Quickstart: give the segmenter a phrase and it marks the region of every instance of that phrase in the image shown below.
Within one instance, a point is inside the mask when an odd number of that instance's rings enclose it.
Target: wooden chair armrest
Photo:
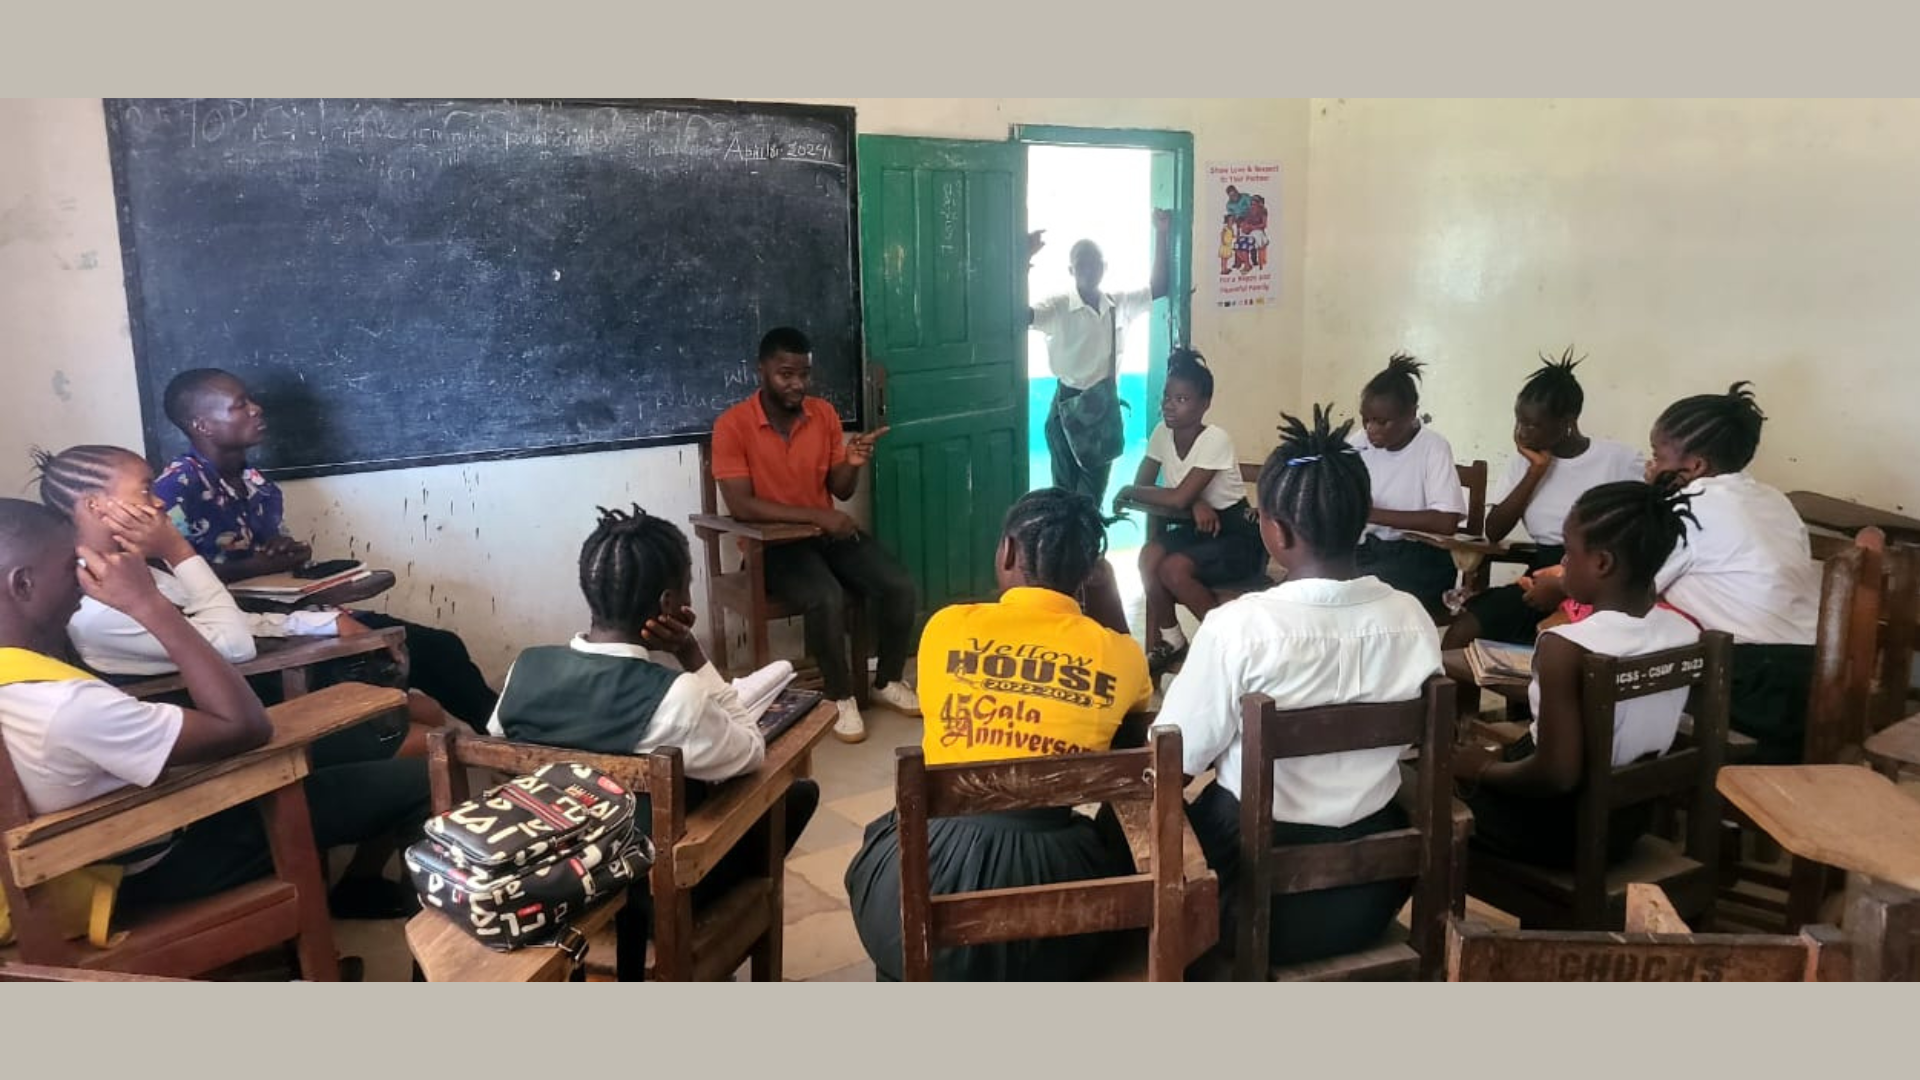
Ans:
[[[670,852],[661,852],[660,858],[672,858],[677,886],[688,889],[705,878],[721,858],[734,848],[772,807],[781,802],[809,756],[810,748],[822,738],[838,716],[832,704],[824,700],[769,747],[767,760],[753,773],[720,783],[712,790],[708,799],[686,816],[685,830]]]
[[[43,815],[6,831],[0,841],[23,884],[30,884],[162,837],[177,829],[297,781],[307,773],[306,747],[319,738],[406,706],[406,694],[396,689],[345,682],[268,709],[276,733],[265,746],[219,761],[167,770],[152,786],[127,788],[62,811]]]
[[[743,522],[728,516],[708,514],[694,514],[688,519],[702,539],[711,534],[734,535],[768,544],[775,544],[821,536],[822,530],[815,526],[796,523],[772,522]]]

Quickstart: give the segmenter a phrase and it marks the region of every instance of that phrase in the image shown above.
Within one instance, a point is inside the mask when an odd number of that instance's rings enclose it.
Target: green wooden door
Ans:
[[[859,192],[865,341],[873,397],[872,424],[892,429],[877,445],[873,471],[873,511],[876,534],[914,573],[924,611],[962,600],[985,599],[995,591],[992,559],[1005,511],[1025,489],[1026,375],[1025,148],[1021,145],[861,135],[859,142]]]

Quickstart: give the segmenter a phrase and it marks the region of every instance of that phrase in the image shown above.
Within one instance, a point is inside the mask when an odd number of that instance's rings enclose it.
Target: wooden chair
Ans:
[[[666,747],[644,755],[603,754],[482,737],[448,727],[429,735],[429,772],[435,814],[443,813],[471,797],[467,769],[482,769],[503,780],[555,762],[579,762],[600,770],[650,802],[650,834],[658,854],[648,876],[654,910],[648,981],[722,981],[750,959],[755,981],[779,981],[781,965],[784,873],[783,817],[778,804],[749,834],[768,854],[766,874],[749,877],[696,913],[692,904],[693,881],[679,867],[689,830],[686,782],[679,748]],[[429,908],[412,917],[406,931],[409,947],[427,981],[564,981],[572,971],[571,959],[560,949],[540,948],[495,953],[464,933],[442,914]],[[606,925],[624,901],[622,896],[595,910],[574,925],[590,935]]]
[[[1149,933],[1143,976],[1150,981],[1182,982],[1187,965],[1211,945],[1218,932],[1217,881],[1210,872],[1190,889],[1183,870],[1183,833],[1186,827],[1179,730],[1167,725],[1152,729],[1148,748],[973,764],[928,766],[918,745],[896,750],[896,793],[899,833],[903,980],[930,981],[935,950],[1143,928]],[[1015,810],[1143,800],[1151,801],[1150,870],[1121,877],[940,896],[931,895],[928,828],[930,819]]]
[[[1456,470],[1459,481],[1467,496],[1468,512],[1461,531],[1469,536],[1478,537],[1484,535],[1489,473],[1488,463],[1483,459],[1477,459],[1469,464],[1456,464]]]
[[[395,626],[347,637],[303,638],[256,638],[257,654],[254,659],[234,666],[244,676],[279,674],[284,700],[292,700],[311,691],[313,668],[327,661],[385,650],[400,658],[402,678],[406,675],[405,628]],[[120,685],[123,691],[134,697],[145,699],[185,691],[185,680],[176,673]]]
[[[1450,919],[1447,935],[1447,981],[1610,982],[1849,982],[1854,976],[1854,949],[1848,939],[1831,926],[1809,927],[1796,936],[1729,934],[1694,934],[1657,886],[1630,884],[1625,897],[1625,932],[1506,930]]]
[[[747,673],[730,662],[726,615],[730,611],[743,617],[751,644],[752,670],[772,662],[769,625],[772,620],[799,617],[802,613],[769,594],[766,583],[765,555],[767,547],[818,537],[822,532],[814,526],[788,523],[749,523],[719,513],[717,484],[712,475],[711,441],[703,439],[699,445],[701,480],[701,511],[689,519],[704,550],[708,590],[709,623],[712,627],[710,658],[718,670],[730,677]],[[857,703],[864,708],[869,704],[872,680],[866,665],[872,652],[864,599],[850,591],[847,598],[847,621],[850,639],[850,673]],[[725,571],[722,537],[734,537],[743,556],[740,570]]]
[[[1467,877],[1467,893],[1519,918],[1526,928],[1608,930],[1621,925],[1627,884],[1637,882],[1661,885],[1684,916],[1697,918],[1712,905],[1718,863],[1720,799],[1714,783],[1725,754],[1730,684],[1730,636],[1708,631],[1697,645],[1629,658],[1588,655],[1583,662],[1581,694],[1583,736],[1581,781],[1577,791],[1575,867],[1570,871],[1544,867],[1474,851]],[[1691,688],[1692,735],[1676,738],[1675,749],[1663,756],[1616,767],[1611,764],[1615,706],[1620,702],[1680,688]],[[1627,859],[1614,867],[1607,864],[1610,818],[1617,810],[1670,800],[1684,802],[1687,822],[1684,848],[1650,835],[1641,836]]]
[[[1900,771],[1900,746],[1909,731],[1920,740],[1920,723],[1896,722],[1904,714],[1912,660],[1916,614],[1916,552],[1910,548],[1888,548],[1881,530],[1870,526],[1859,530],[1845,549],[1829,556],[1822,565],[1822,589],[1802,763],[1811,764],[1870,762],[1891,778]],[[1827,868],[1794,858],[1782,872],[1775,847],[1747,831],[1751,823],[1736,811],[1729,813],[1723,831],[1721,916],[1737,924],[1786,933],[1815,920],[1822,905],[1837,886],[1840,877]],[[1755,849],[1753,857],[1741,857],[1747,847]],[[1737,763],[1747,755],[1735,753],[1729,758]]]
[[[1233,976],[1239,981],[1307,981],[1439,976],[1444,927],[1448,915],[1465,910],[1460,878],[1472,816],[1452,798],[1450,753],[1454,739],[1454,688],[1450,680],[1434,675],[1416,700],[1382,704],[1354,704],[1282,711],[1265,694],[1242,697],[1241,866]],[[1403,745],[1419,749],[1418,780],[1410,827],[1338,843],[1278,846],[1271,843],[1276,760]],[[1410,942],[1391,929],[1382,944],[1356,954],[1279,968],[1270,967],[1271,897],[1408,877],[1415,880]]]
[[[32,816],[4,743],[0,745],[0,881],[14,920],[20,958],[30,964],[152,975],[194,976],[287,942],[294,942],[305,979],[338,979],[324,880],[301,781],[307,773],[306,747],[316,737],[405,708],[401,692],[347,682],[268,709],[277,734],[266,746],[225,760],[170,770],[148,788],[130,787],[60,812]],[[40,899],[41,887],[57,876],[151,842],[223,810],[257,801],[264,813],[276,874],[213,896],[115,920],[123,934],[106,949],[64,939],[54,914]]]

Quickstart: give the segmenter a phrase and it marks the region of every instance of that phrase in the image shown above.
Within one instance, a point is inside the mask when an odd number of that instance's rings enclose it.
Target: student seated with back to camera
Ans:
[[[510,669],[496,711],[486,726],[489,733],[515,740],[609,754],[643,754],[667,745],[680,748],[691,806],[705,799],[706,785],[754,771],[765,758],[766,746],[756,721],[732,686],[708,660],[692,629],[690,548],[686,536],[674,525],[634,507],[632,513],[605,510],[580,551],[578,580],[590,614],[590,627],[563,646],[537,646],[523,651]],[[628,906],[618,915],[620,979],[642,980],[651,910],[644,881],[633,888]],[[724,857],[693,892],[696,905],[717,896],[752,870],[753,853],[742,845]],[[817,807],[819,787],[814,780],[796,779],[786,793],[786,845],[790,851]],[[656,662],[655,651],[672,657],[678,668]],[[638,823],[646,829],[651,821],[643,812]]]

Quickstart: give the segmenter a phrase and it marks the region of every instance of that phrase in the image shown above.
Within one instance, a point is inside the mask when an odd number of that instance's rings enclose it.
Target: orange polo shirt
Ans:
[[[756,497],[791,506],[831,510],[833,504],[826,485],[829,469],[847,458],[840,419],[832,405],[822,398],[804,397],[801,415],[785,438],[774,428],[766,414],[759,391],[722,414],[715,423],[712,444],[712,470],[715,480],[750,479]]]

